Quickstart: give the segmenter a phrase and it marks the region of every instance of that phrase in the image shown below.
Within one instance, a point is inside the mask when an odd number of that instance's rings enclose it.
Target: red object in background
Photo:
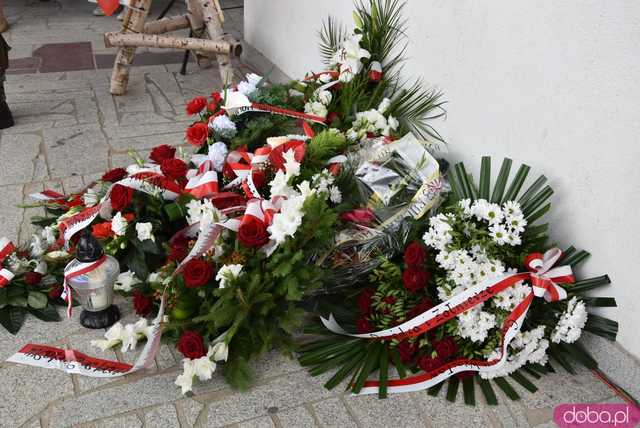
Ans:
[[[99,6],[107,16],[111,16],[118,9],[120,5],[118,0],[98,0],[97,2]]]

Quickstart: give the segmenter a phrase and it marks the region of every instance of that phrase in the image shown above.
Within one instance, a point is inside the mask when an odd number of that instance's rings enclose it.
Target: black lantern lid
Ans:
[[[92,234],[90,228],[87,228],[83,230],[76,247],[76,259],[81,262],[86,263],[94,262],[105,254],[101,245]]]

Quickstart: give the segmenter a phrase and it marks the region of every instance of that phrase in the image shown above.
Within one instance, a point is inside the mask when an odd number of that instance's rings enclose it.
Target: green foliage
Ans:
[[[333,129],[329,129],[321,132],[316,135],[310,140],[305,149],[305,158],[301,169],[300,180],[309,180],[311,176],[320,171],[326,166],[329,159],[344,152],[347,148],[348,142],[344,134],[337,132]]]
[[[237,134],[232,140],[230,145],[231,149],[235,149],[245,146],[247,150],[252,151],[264,144],[267,138],[277,136],[284,135],[295,131],[295,121],[287,117],[272,115],[261,113],[245,113],[241,118],[246,121],[246,125],[239,130]]]

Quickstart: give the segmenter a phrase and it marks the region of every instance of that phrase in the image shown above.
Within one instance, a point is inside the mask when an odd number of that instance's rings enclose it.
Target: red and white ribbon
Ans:
[[[63,299],[67,300],[67,317],[71,318],[72,312],[72,305],[73,301],[72,294],[72,290],[68,282],[72,279],[81,275],[85,275],[101,266],[106,260],[106,256],[104,255],[95,261],[87,263],[80,263],[70,268],[70,264],[65,267],[64,271],[63,292],[61,296]]]
[[[55,348],[47,345],[27,344],[6,361],[10,362],[44,368],[61,370],[67,373],[93,377],[104,377],[111,378],[118,377],[133,373],[149,367],[153,364],[156,355],[160,346],[162,331],[161,323],[164,316],[164,310],[166,298],[163,292],[158,314],[149,328],[147,335],[147,342],[133,365],[92,357],[75,350]]]
[[[50,189],[46,189],[41,192],[32,193],[28,196],[33,199],[43,201],[55,201],[64,200],[66,196]]]
[[[0,238],[0,264],[2,264],[7,257],[15,251],[15,247],[12,242],[5,237],[1,237],[3,238]]]
[[[290,117],[298,119],[307,120],[316,123],[325,124],[325,118],[296,111],[261,103],[255,103],[250,101],[244,94],[237,92],[227,93],[227,98],[223,107],[224,110],[231,116],[241,115],[248,112],[261,112]]]
[[[111,192],[115,185],[119,185],[149,194],[162,196],[165,200],[174,200],[179,196],[182,191],[175,183],[167,179],[162,175],[155,172],[147,171],[138,172],[110,186],[102,200],[96,205],[85,209],[79,213],[63,220],[59,225],[60,234],[64,241],[68,242],[76,233],[90,225],[93,221],[99,215],[104,218],[110,218],[112,213],[112,208],[110,198]]]
[[[5,288],[11,281],[14,277],[14,274],[10,271],[7,269],[3,268],[1,269],[0,270],[0,289]]]
[[[320,318],[327,329],[337,334],[360,338],[383,339],[388,340],[395,339],[399,340],[420,335],[450,320],[521,281],[531,281],[533,290],[514,310],[505,320],[502,327],[503,335],[501,358],[493,361],[458,359],[431,372],[396,380],[388,381],[388,391],[392,393],[422,390],[430,387],[457,373],[464,371],[494,371],[504,364],[508,355],[506,351],[511,339],[519,332],[528,309],[534,297],[543,297],[548,301],[556,301],[566,298],[566,291],[556,283],[573,283],[574,279],[570,266],[561,266],[552,268],[563,253],[555,247],[539,257],[529,257],[527,267],[531,272],[511,274],[487,280],[456,295],[450,299],[397,326],[376,332],[360,334],[352,334],[345,331],[330,314],[329,319]],[[360,394],[376,393],[380,384],[376,381],[368,381]]]

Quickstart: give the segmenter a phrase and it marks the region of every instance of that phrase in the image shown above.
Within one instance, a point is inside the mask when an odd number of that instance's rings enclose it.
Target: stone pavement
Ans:
[[[0,235],[18,241],[28,240],[31,230],[28,219],[39,211],[16,207],[32,192],[46,187],[65,192],[80,190],[108,168],[130,164],[127,150],[132,149],[145,156],[150,148],[159,144],[181,144],[188,120],[184,113],[185,100],[221,86],[215,69],[199,70],[192,63],[186,77],[178,74],[180,55],[154,50],[144,51],[167,63],[133,67],[127,96],[113,97],[108,92],[110,70],[97,66],[98,57],[114,55],[102,45],[102,32],[119,28],[116,19],[91,17],[92,6],[80,0],[51,1],[15,0],[6,2],[11,28],[7,38],[15,49],[10,53],[19,74],[8,75],[7,98],[16,118],[16,127],[0,132],[0,219]],[[358,397],[321,388],[326,377],[310,378],[296,362],[273,352],[256,363],[258,383],[244,394],[229,389],[217,373],[211,381],[196,386],[193,397],[184,397],[173,383],[180,370],[180,354],[164,344],[151,371],[116,380],[95,379],[0,362],[0,422],[1,427],[193,427],[223,426],[246,427],[357,427],[428,426],[552,427],[552,410],[558,403],[619,401],[612,392],[585,369],[574,377],[563,372],[536,382],[540,389],[535,395],[521,391],[523,398],[516,403],[503,398],[499,407],[479,404],[476,408],[448,403],[442,395],[433,399],[424,392],[392,396],[384,401],[370,396]],[[30,317],[17,337],[0,330],[0,361],[4,360],[28,342],[69,347],[99,357],[131,362],[136,356],[113,351],[103,353],[88,344],[103,334],[81,328],[76,310],[73,319],[47,324]],[[640,365],[624,351],[597,338],[587,337],[587,345],[601,361],[604,370],[636,397],[640,395]],[[53,44],[71,44],[95,57],[95,66],[87,70],[46,73],[46,53]],[[227,8],[228,26],[240,38],[242,34],[242,1],[222,1]],[[248,53],[237,66],[241,73],[254,69],[264,72],[272,67],[258,54],[247,48]],[[131,306],[120,300],[120,306],[129,321],[134,319]],[[151,15],[156,16],[164,4],[157,4]]]

